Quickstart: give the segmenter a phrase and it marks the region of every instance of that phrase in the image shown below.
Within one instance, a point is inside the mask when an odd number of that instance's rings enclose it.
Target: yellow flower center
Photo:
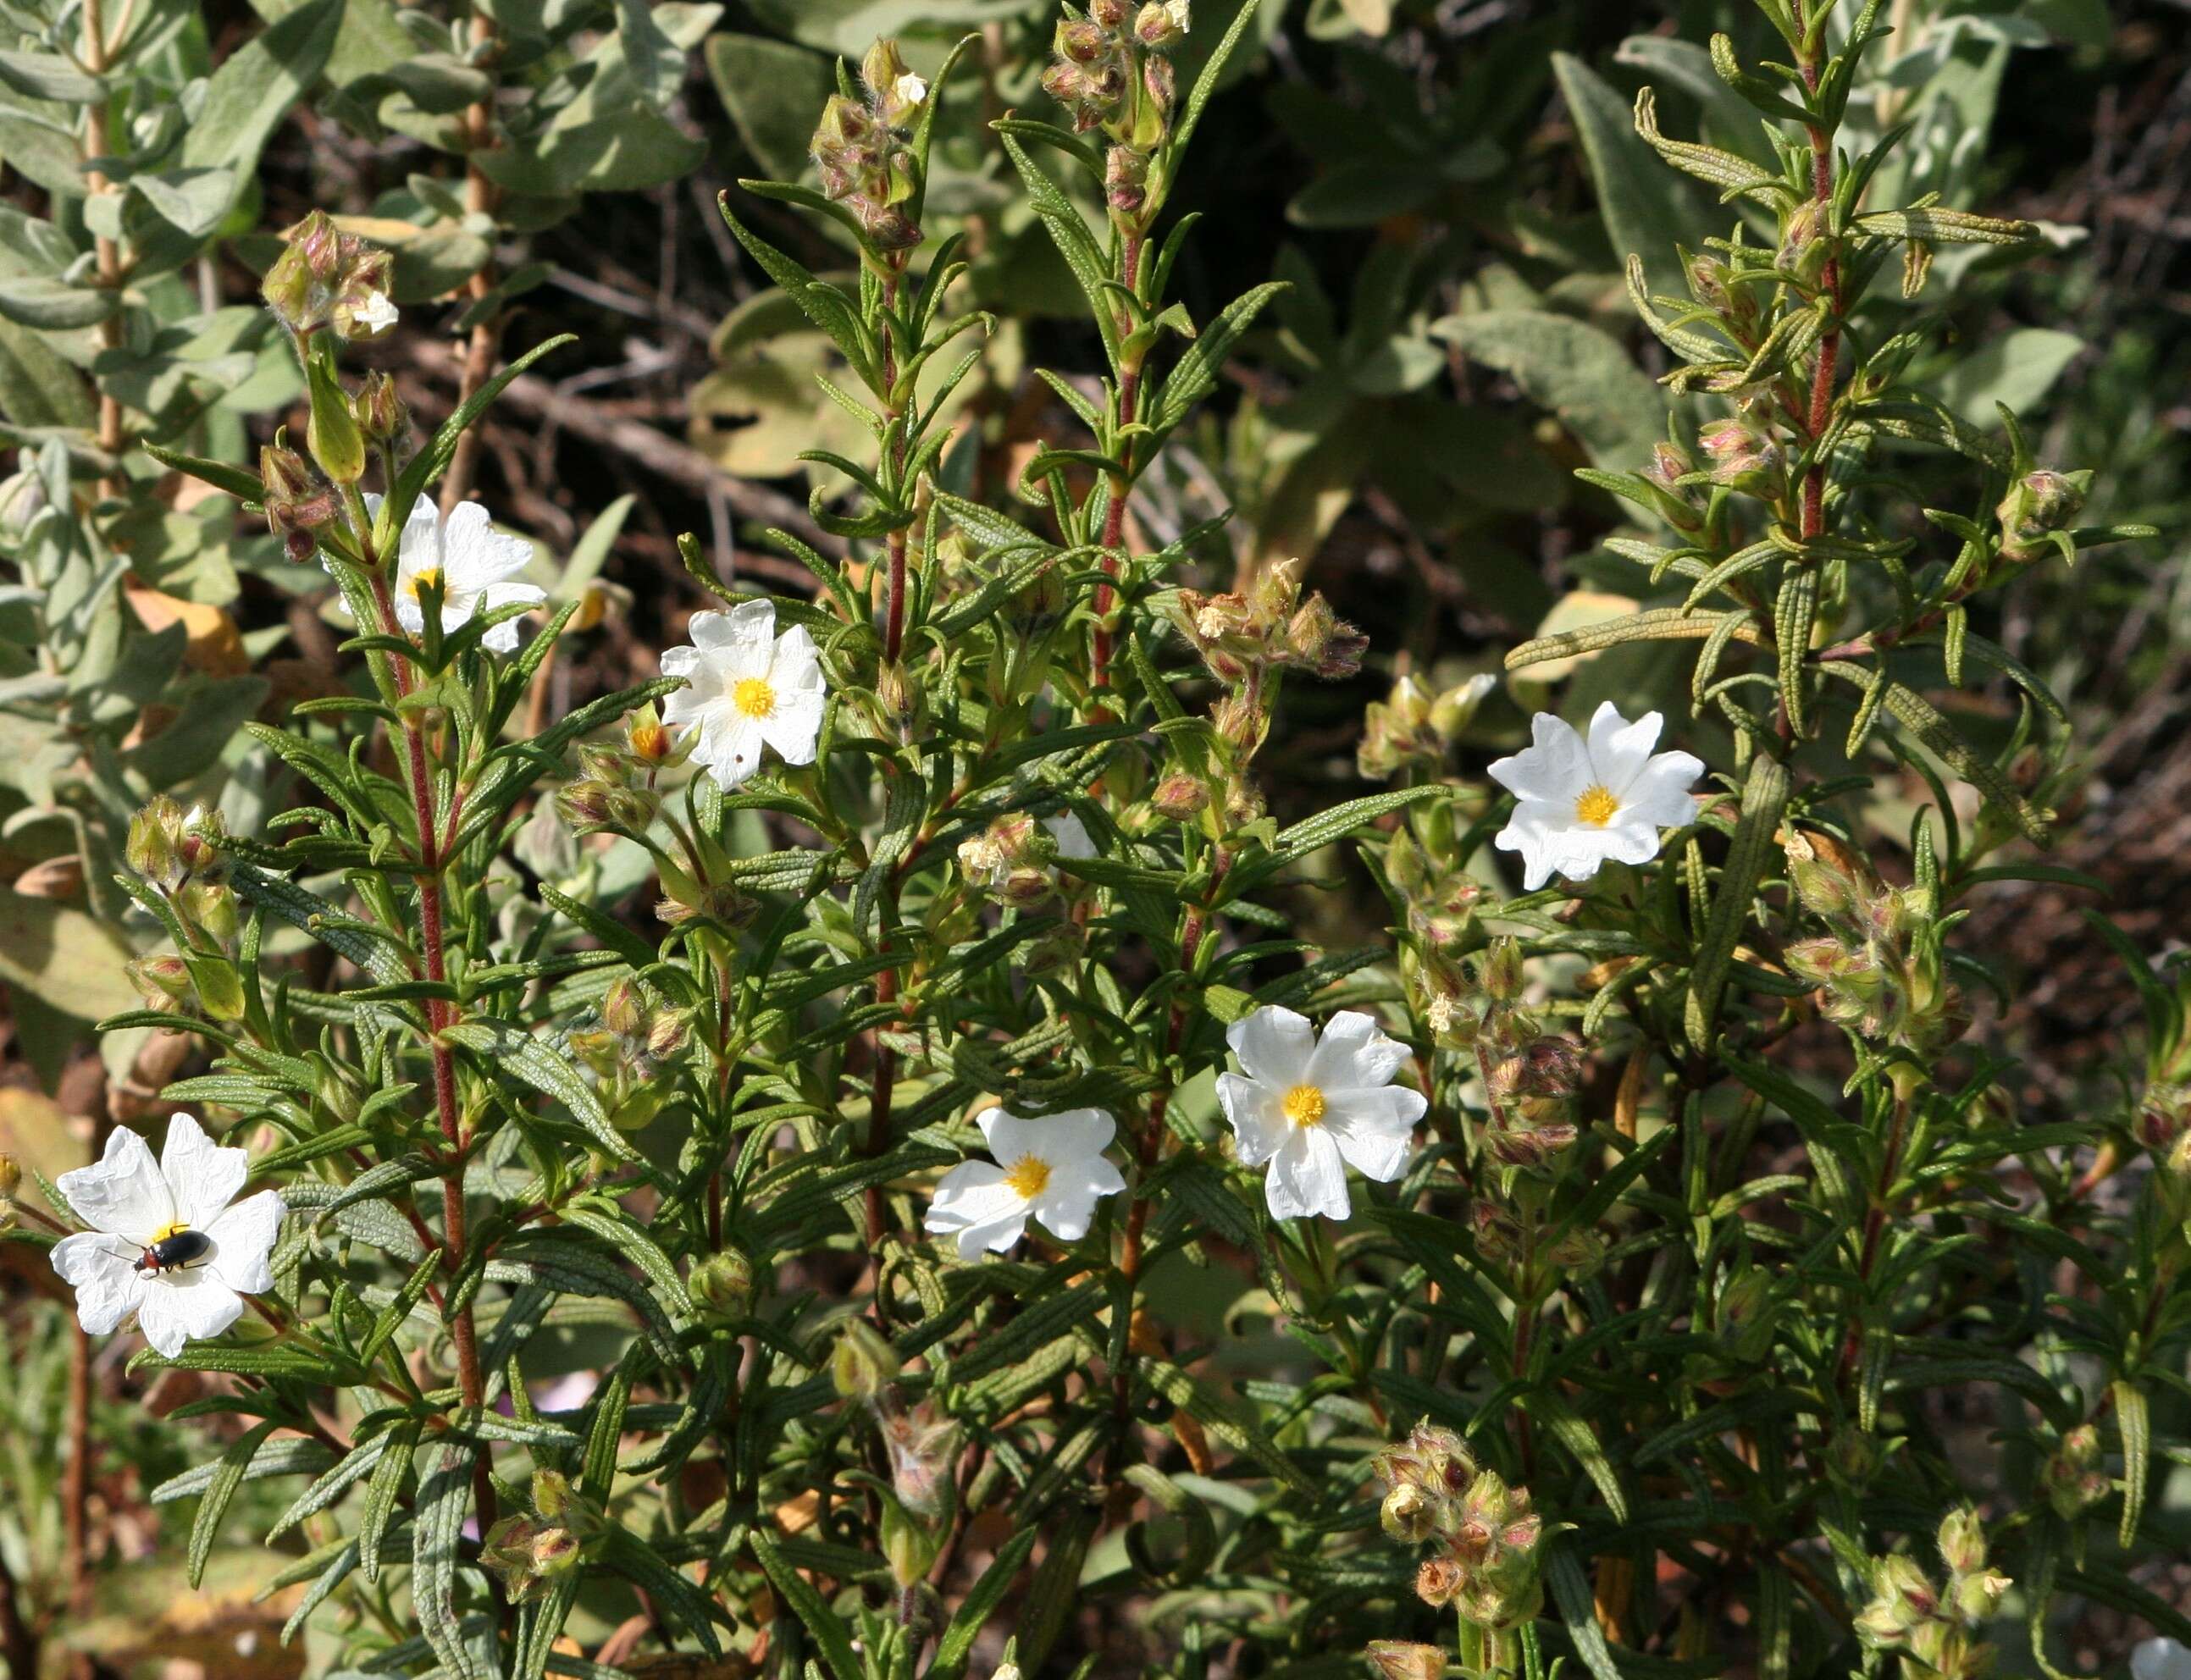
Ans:
[[[162,1228],[152,1235],[150,1245],[156,1245],[183,1233],[190,1229],[185,1222],[179,1220]]]
[[[1316,1086],[1304,1083],[1297,1085],[1289,1091],[1283,1100],[1282,1108],[1286,1118],[1298,1127],[1307,1128],[1321,1124],[1327,1110],[1323,1092]]]
[[[738,680],[732,690],[731,701],[737,711],[747,718],[758,720],[771,718],[776,708],[776,695],[772,686],[765,678],[746,678]]]
[[[1602,827],[1613,819],[1619,809],[1619,800],[1602,785],[1596,785],[1589,788],[1578,797],[1574,807],[1577,820],[1594,827]]]
[[[446,595],[441,570],[437,568],[428,567],[410,574],[402,579],[400,586],[403,593],[414,601],[420,600],[423,588],[430,583],[442,587]]]
[[[1029,1155],[1021,1158],[1007,1170],[1004,1182],[1012,1191],[1022,1199],[1030,1200],[1041,1194],[1050,1181],[1052,1172],[1051,1165],[1040,1158]]]

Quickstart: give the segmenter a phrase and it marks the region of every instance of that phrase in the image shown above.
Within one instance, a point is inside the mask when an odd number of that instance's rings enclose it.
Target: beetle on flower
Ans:
[[[77,1318],[86,1333],[107,1335],[134,1314],[148,1342],[165,1358],[178,1356],[188,1341],[209,1339],[226,1331],[242,1314],[244,1295],[263,1293],[274,1287],[269,1258],[287,1210],[279,1193],[270,1189],[236,1200],[251,1171],[247,1150],[214,1146],[191,1117],[178,1112],[171,1118],[162,1155],[156,1162],[143,1137],[123,1127],[110,1133],[101,1161],[60,1176],[57,1186],[88,1230],[65,1237],[51,1251],[53,1269],[77,1291]]]

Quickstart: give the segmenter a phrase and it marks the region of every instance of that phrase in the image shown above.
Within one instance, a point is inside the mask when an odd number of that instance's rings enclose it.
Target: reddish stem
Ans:
[[[1815,451],[1830,422],[1841,338],[1840,324],[1844,307],[1838,258],[1830,255],[1822,272],[1822,284],[1831,303],[1833,324],[1821,339],[1812,384],[1807,424],[1812,448]],[[1813,160],[1813,197],[1821,218],[1814,236],[1824,236],[1823,216],[1833,196],[1832,139],[1823,128],[1813,125],[1807,129]],[[1804,482],[1801,534],[1807,539],[1823,535],[1826,464],[1823,455],[1815,452]],[[1815,94],[1823,73],[1818,54],[1806,54],[1801,68],[1807,88]],[[1796,0],[1795,16],[1799,31],[1805,26],[1802,0]]]
[[[1120,444],[1118,459],[1124,471],[1108,479],[1109,499],[1102,535],[1101,568],[1114,579],[1120,570],[1113,553],[1123,542],[1127,508],[1132,488],[1133,442],[1130,438]],[[1107,621],[1116,593],[1108,582],[1098,586],[1094,600],[1096,623],[1091,636],[1091,690],[1107,689],[1114,641]],[[1117,409],[1119,427],[1123,429],[1136,420],[1141,386],[1141,366],[1137,356],[1120,368]],[[1137,289],[1143,241],[1138,233],[1125,236],[1122,259],[1122,282],[1130,290]]]

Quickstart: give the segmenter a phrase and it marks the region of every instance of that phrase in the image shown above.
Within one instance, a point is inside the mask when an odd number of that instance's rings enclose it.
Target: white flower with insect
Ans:
[[[823,718],[826,684],[815,643],[804,627],[794,626],[778,637],[773,604],[764,600],[743,603],[727,611],[701,611],[689,623],[692,644],[668,650],[660,662],[663,675],[685,678],[687,684],[663,702],[662,718],[671,728],[698,733],[691,757],[727,792],[748,780],[760,767],[764,746],[772,747],[787,763],[812,763]]]
[[[1685,826],[1693,820],[1696,804],[1689,790],[1705,769],[1701,761],[1685,752],[1653,752],[1663,727],[1661,715],[1653,711],[1630,724],[1609,701],[1601,704],[1591,722],[1587,741],[1561,718],[1541,712],[1533,720],[1533,746],[1489,765],[1489,775],[1518,797],[1515,813],[1496,839],[1498,848],[1523,855],[1525,890],[1536,891],[1557,873],[1578,881],[1591,879],[1606,860],[1640,866],[1659,854],[1661,828]]]
[[[893,90],[897,99],[906,107],[916,107],[925,100],[929,92],[929,83],[916,73],[907,71],[896,79]]]
[[[1346,1172],[1350,1164],[1371,1180],[1388,1183],[1401,1177],[1413,1152],[1413,1131],[1428,1108],[1424,1094],[1392,1082],[1410,1053],[1364,1013],[1348,1011],[1334,1015],[1320,1036],[1308,1019],[1284,1007],[1264,1007],[1232,1025],[1226,1039],[1244,1072],[1218,1076],[1219,1103],[1237,1138],[1239,1160],[1248,1167],[1267,1166],[1265,1198],[1273,1217],[1291,1218],[1316,1215],[1343,1219],[1352,1212]]]
[[[438,585],[441,599],[440,625],[444,633],[456,631],[477,615],[517,604],[538,604],[547,599],[543,589],[513,581],[532,563],[532,546],[523,539],[496,531],[486,507],[473,502],[460,502],[444,519],[430,499],[423,496],[413,503],[401,532],[394,591],[396,617],[404,629],[417,636],[426,627],[422,591]],[[515,617],[492,627],[482,639],[487,649],[508,654],[517,647],[520,621]],[[372,494],[366,497],[368,513],[377,518],[382,498]]]
[[[268,1261],[287,1210],[279,1193],[270,1189],[236,1201],[251,1169],[247,1150],[214,1146],[191,1116],[177,1112],[170,1120],[162,1153],[156,1163],[144,1138],[123,1127],[110,1133],[101,1161],[60,1176],[57,1186],[88,1231],[65,1237],[51,1251],[52,1268],[76,1291],[78,1321],[88,1334],[110,1334],[134,1314],[146,1340],[165,1358],[178,1356],[187,1342],[218,1337],[242,1315],[244,1295],[267,1292],[274,1285]]]
[[[960,1258],[971,1262],[985,1250],[1005,1252],[1021,1239],[1031,1217],[1059,1240],[1073,1241],[1087,1235],[1098,1200],[1124,1189],[1124,1177],[1102,1152],[1115,1138],[1115,1124],[1111,1115],[1096,1110],[1073,1110],[1039,1118],[1022,1118],[994,1107],[976,1118],[993,1161],[969,1161],[951,1170],[939,1183],[924,1223],[930,1233],[955,1236]]]
[[[401,314],[386,293],[375,290],[367,294],[362,304],[356,309],[352,319],[370,335],[376,336],[396,325]]]

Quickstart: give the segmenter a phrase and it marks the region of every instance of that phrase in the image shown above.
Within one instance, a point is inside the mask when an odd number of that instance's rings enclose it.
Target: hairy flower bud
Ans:
[[[1713,482],[1751,493],[1768,493],[1773,487],[1771,480],[1779,470],[1784,458],[1779,446],[1766,431],[1739,420],[1726,419],[1704,427],[1699,435],[1699,445],[1710,462]]]
[[[1391,1640],[1373,1641],[1365,1649],[1365,1658],[1376,1680],[1441,1680],[1446,1667],[1445,1652],[1435,1646]]]
[[[1384,1532],[1391,1538],[1406,1543],[1419,1543],[1431,1538],[1437,1530],[1443,1503],[1414,1483],[1404,1482],[1392,1488],[1380,1505],[1380,1521]]]
[[[134,958],[124,965],[125,974],[148,1008],[163,1013],[181,1013],[194,994],[188,967],[179,956],[157,954]]]
[[[1520,997],[1524,982],[1524,961],[1520,942],[1510,936],[1494,939],[1478,961],[1479,980],[1488,996],[1496,1002],[1512,1002]]]
[[[2042,468],[2028,474],[2012,485],[1995,510],[2003,534],[2002,558],[2014,562],[2033,559],[2052,546],[2046,538],[2069,525],[2083,507],[2092,480],[2090,471],[2066,474]]]
[[[1164,777],[1150,797],[1152,807],[1161,815],[1175,821],[1190,821],[1199,816],[1211,802],[1208,786],[1198,778],[1181,770]]]
[[[754,1300],[754,1281],[752,1263],[737,1249],[726,1249],[706,1257],[693,1268],[686,1281],[687,1293],[697,1310],[721,1324],[743,1319]]]
[[[831,1354],[831,1375],[834,1386],[839,1396],[873,1402],[897,1375],[902,1363],[890,1343],[863,1320],[856,1318],[845,1320]]]
[[[372,444],[385,443],[400,436],[407,427],[408,415],[398,395],[393,377],[383,372],[368,373],[363,385],[353,398],[354,416],[360,433]]]

